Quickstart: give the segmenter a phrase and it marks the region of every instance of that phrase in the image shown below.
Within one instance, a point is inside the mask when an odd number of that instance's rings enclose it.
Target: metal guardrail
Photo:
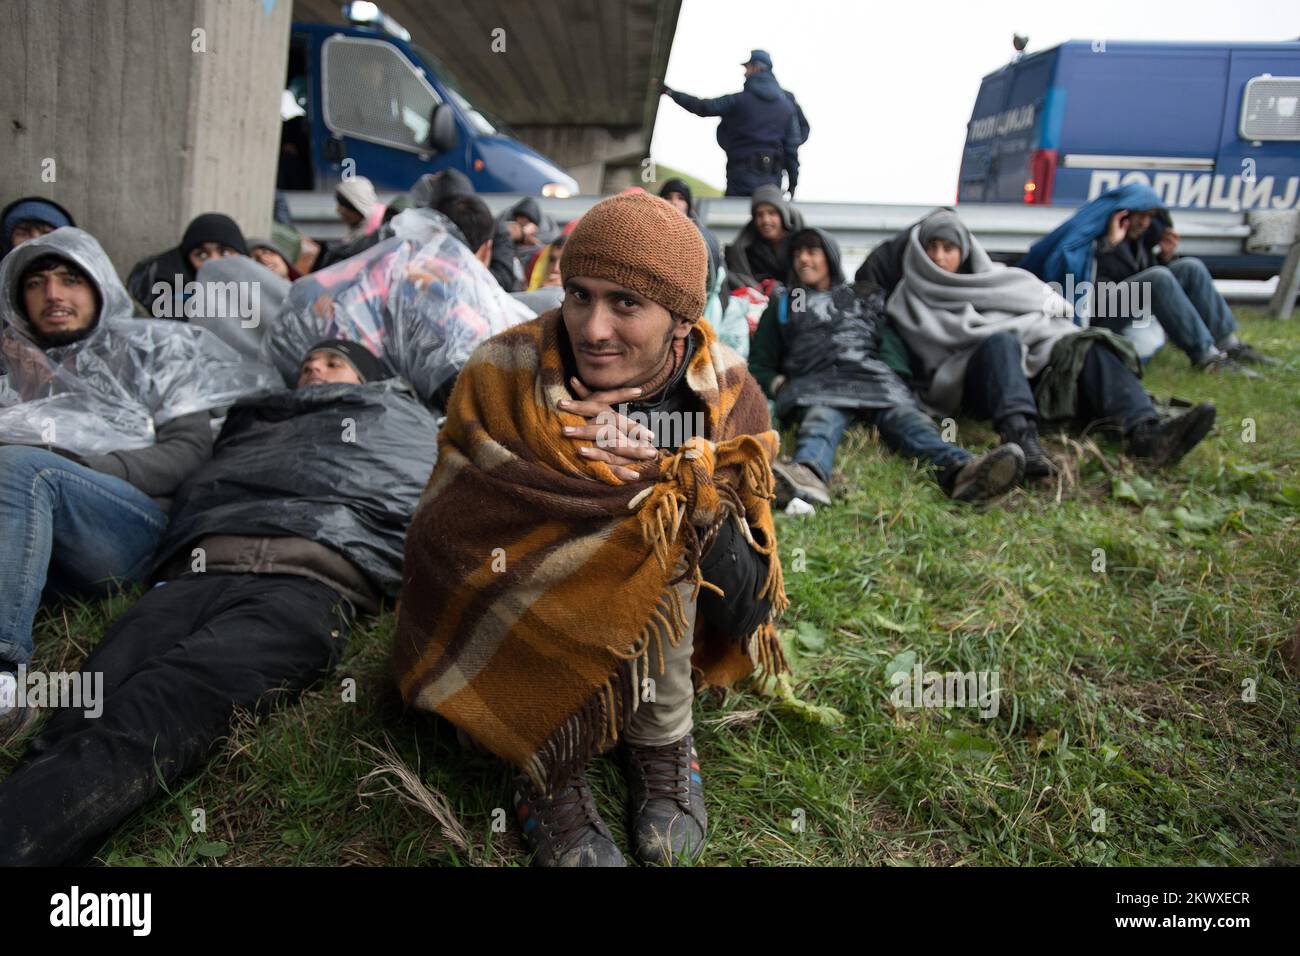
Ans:
[[[1264,253],[1284,255],[1292,248],[1273,307],[1276,313],[1289,312],[1285,292],[1300,283],[1300,213],[1289,211],[1264,213],[1181,209],[1176,210],[1177,228],[1181,238],[1180,251],[1193,256],[1235,256]],[[806,223],[825,229],[839,241],[846,272],[851,273],[870,251],[931,212],[936,206],[901,204],[856,204],[800,201],[796,204]],[[963,204],[957,207],[963,220],[993,257],[1011,257],[1026,252],[1032,243],[1075,213],[1073,208],[1011,204]],[[336,239],[345,234],[331,194],[285,193],[294,222],[315,239]],[[750,218],[750,201],[744,198],[704,198],[698,201],[699,215],[724,245],[732,241]],[[566,199],[535,198],[541,209],[562,224],[586,212],[604,196],[579,196]],[[495,217],[524,197],[520,194],[480,194]],[[381,201],[389,201],[395,194],[380,195]]]
[[[897,234],[937,207],[924,205],[797,202],[805,222],[827,230],[840,243],[846,264],[861,261],[875,246]],[[1067,207],[1044,207],[1009,204],[963,204],[958,208],[962,218],[990,253],[1023,253],[1036,240],[1068,218],[1075,210]],[[1194,255],[1240,255],[1252,231],[1244,213],[1191,210],[1178,210],[1178,227],[1186,253]],[[344,235],[332,195],[286,193],[294,223],[314,238],[336,239]],[[724,244],[732,241],[750,218],[750,202],[743,198],[704,198],[698,202],[700,216]],[[579,196],[566,199],[537,198],[540,208],[562,224],[582,214],[603,197]],[[495,216],[523,198],[519,194],[480,194]],[[381,195],[381,201],[389,201],[394,194]]]

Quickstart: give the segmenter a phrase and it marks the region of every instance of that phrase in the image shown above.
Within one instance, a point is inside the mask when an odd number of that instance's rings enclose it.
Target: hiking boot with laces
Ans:
[[[514,803],[517,821],[534,856],[533,864],[542,867],[624,867],[626,863],[610,832],[597,813],[584,768],[573,775],[565,786],[555,795],[543,796],[525,774],[516,777]]]
[[[952,479],[949,494],[953,499],[970,503],[983,503],[1006,493],[1021,481],[1025,471],[1025,453],[1016,443],[1006,443],[981,456],[970,460],[960,467]]]
[[[1004,442],[1018,445],[1023,452],[1025,461],[1024,478],[1028,481],[1051,477],[1057,472],[1057,465],[1040,443],[1036,422],[1023,416],[1015,416],[1001,428],[1001,436]]]
[[[782,507],[795,497],[817,505],[828,506],[832,503],[830,492],[826,484],[816,472],[805,463],[782,459],[773,463],[772,470],[777,486],[777,495],[776,500],[778,507]]]
[[[1156,467],[1161,467],[1175,464],[1208,435],[1214,424],[1216,416],[1216,405],[1207,402],[1196,406],[1184,414],[1173,418],[1148,422],[1134,428],[1125,441],[1124,452],[1135,458],[1141,459]]]
[[[635,854],[644,863],[669,865],[683,858],[694,863],[701,853],[707,829],[707,813],[704,805],[702,779],[692,734],[687,734],[676,742],[660,747],[648,747],[627,743],[623,745],[629,791],[630,831]]]

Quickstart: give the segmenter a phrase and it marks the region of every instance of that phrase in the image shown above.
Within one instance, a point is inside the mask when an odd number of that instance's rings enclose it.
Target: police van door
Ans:
[[[328,174],[336,181],[348,175],[367,176],[380,191],[408,189],[423,173],[438,171],[454,163],[454,152],[438,153],[428,144],[432,112],[443,101],[416,66],[409,61],[396,46],[380,39],[335,35],[323,42],[321,56],[322,114],[331,141],[327,141]]]
[[[1300,199],[1300,51],[1233,51],[1220,149],[1217,159],[1214,186],[1224,205],[1242,210],[1295,209]]]

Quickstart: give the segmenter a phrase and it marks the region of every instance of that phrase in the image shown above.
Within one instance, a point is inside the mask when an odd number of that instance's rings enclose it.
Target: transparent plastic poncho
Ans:
[[[400,214],[391,222],[396,235],[361,253],[295,282],[285,305],[264,341],[265,355],[290,384],[297,380],[299,364],[309,348],[321,340],[335,338],[360,342],[384,362],[388,370],[407,379],[423,402],[430,403],[444,385],[451,381],[480,342],[534,316],[531,310],[508,295],[462,242],[448,231],[446,219],[431,210],[411,209]]]
[[[282,387],[272,371],[260,362],[249,362],[209,332],[178,321],[133,318],[133,304],[99,243],[86,232],[68,226],[23,244],[5,257],[0,267],[0,355],[4,358],[0,378],[0,444],[42,445],[83,456],[142,448],[156,443],[156,427],[181,416],[229,405],[245,395]],[[23,309],[19,278],[29,262],[52,253],[79,264],[100,292],[100,314],[87,337],[67,345],[43,348]]]

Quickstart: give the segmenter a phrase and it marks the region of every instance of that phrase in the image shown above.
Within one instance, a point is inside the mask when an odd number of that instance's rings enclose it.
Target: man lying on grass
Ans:
[[[394,663],[400,689],[409,704],[444,716],[480,745],[517,766],[516,816],[540,866],[624,865],[623,857],[594,805],[584,772],[591,757],[618,743],[629,779],[632,844],[639,860],[657,863],[699,856],[707,827],[701,775],[691,733],[694,684],[729,684],[757,667],[770,675],[786,667],[770,619],[786,605],[771,513],[771,459],[778,446],[762,395],[740,358],[702,321],[707,268],[706,247],[692,221],[664,200],[639,192],[605,199],[585,215],[567,240],[561,266],[566,296],[561,307],[482,343],[460,374],[440,439],[440,459],[408,536]]]
[[[898,454],[930,463],[944,493],[960,501],[985,502],[1006,492],[1021,479],[1025,459],[1019,446],[1008,442],[977,458],[942,438],[939,429],[893,367],[884,315],[884,295],[873,286],[859,287],[845,283],[837,242],[821,229],[807,228],[794,233],[789,245],[790,287],[774,296],[760,321],[750,348],[749,366],[758,382],[774,400],[778,417],[799,424],[793,461],[780,461],[775,467],[781,500],[796,496],[815,505],[831,505],[829,486],[836,451],[848,425],[859,418],[875,426],[884,442]]]
[[[964,414],[991,420],[1005,442],[1016,442],[1025,453],[1027,479],[1051,477],[1056,466],[1039,442],[1038,421],[1075,421],[1089,429],[1103,428],[1121,433],[1127,454],[1156,466],[1173,465],[1208,434],[1217,416],[1213,403],[1203,403],[1163,423],[1139,379],[1142,367],[1130,341],[1101,328],[1082,329],[1071,321],[1071,305],[1030,272],[995,264],[954,211],[938,210],[912,229],[903,257],[903,276],[888,302],[888,315],[918,362],[925,402],[946,415]]]
[[[297,389],[243,401],[232,408],[211,459],[182,485],[156,560],[164,580],[114,623],[83,665],[83,674],[101,675],[105,692],[98,720],[71,709],[54,712],[0,788],[0,864],[67,864],[90,859],[112,829],[162,789],[199,767],[226,731],[235,707],[255,708],[302,690],[336,662],[357,609],[372,610],[398,586],[404,531],[436,459],[435,420],[404,383],[386,378],[380,361],[355,342],[326,341],[312,348],[302,365]]]

